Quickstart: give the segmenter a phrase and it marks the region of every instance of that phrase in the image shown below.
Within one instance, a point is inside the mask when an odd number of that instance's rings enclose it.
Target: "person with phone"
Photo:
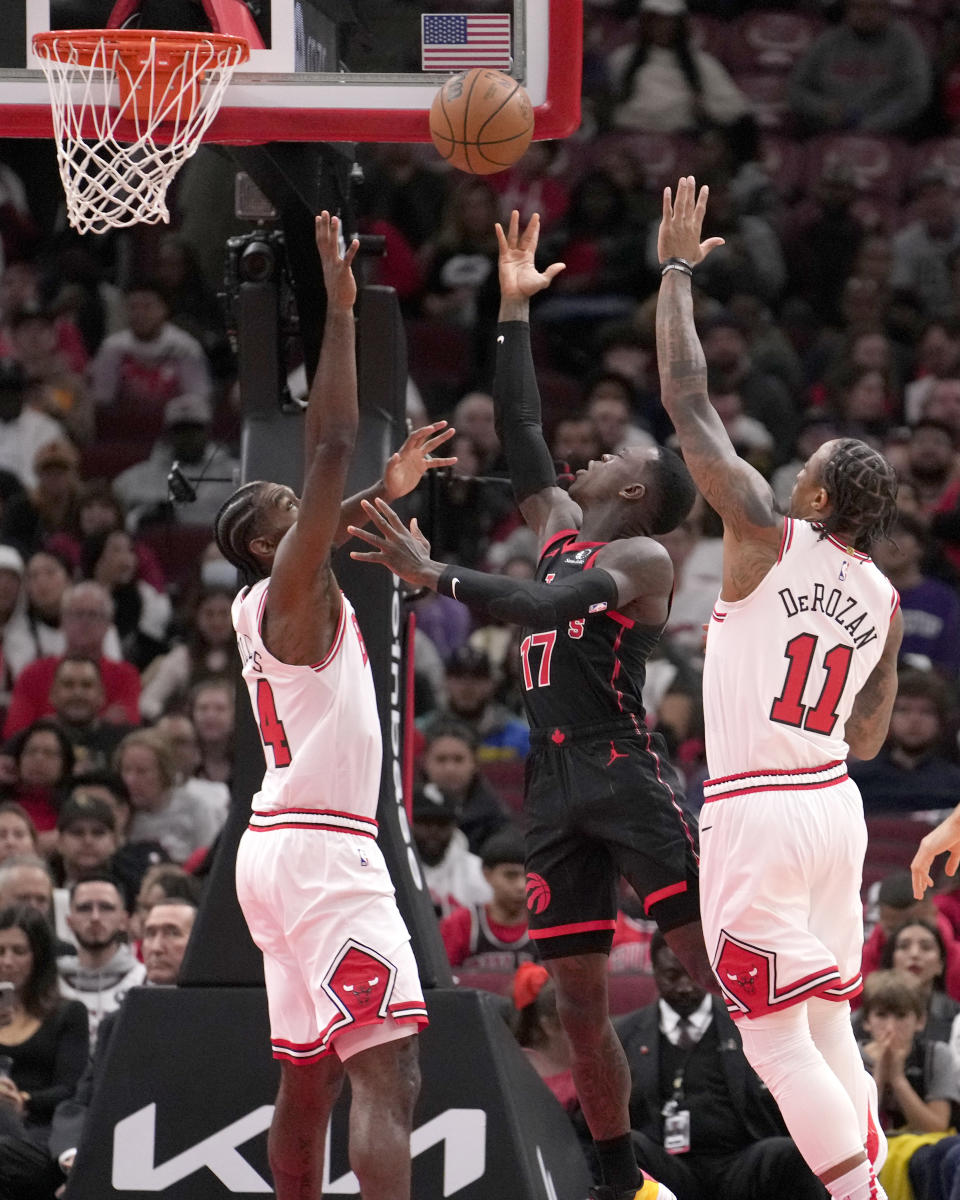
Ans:
[[[42,914],[23,906],[0,909],[0,1054],[10,1061],[6,1074],[0,1072],[0,1178],[2,1195],[24,1200],[47,1200],[63,1177],[51,1161],[47,1149],[51,1121],[56,1104],[74,1093],[86,1063],[89,1047],[87,1010],[81,1002],[64,1000],[59,994],[54,937]]]

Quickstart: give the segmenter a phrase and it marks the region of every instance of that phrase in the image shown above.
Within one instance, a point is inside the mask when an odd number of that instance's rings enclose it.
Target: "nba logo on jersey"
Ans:
[[[838,577],[840,581],[844,581],[847,577],[849,563],[847,559],[843,559],[840,566]]]

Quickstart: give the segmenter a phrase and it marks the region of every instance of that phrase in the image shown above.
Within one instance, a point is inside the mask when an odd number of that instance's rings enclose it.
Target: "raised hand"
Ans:
[[[555,276],[565,269],[565,263],[554,263],[541,272],[535,267],[535,255],[539,239],[540,225],[539,213],[533,213],[522,235],[519,230],[519,212],[513,209],[506,234],[498,221],[495,226],[499,249],[499,279],[501,295],[504,300],[528,299],[538,292],[548,287]]]
[[[960,865],[960,807],[951,813],[935,828],[923,837],[911,864],[911,871],[914,895],[917,900],[921,900],[927,888],[934,885],[930,872],[934,860],[942,853],[948,854],[945,870],[948,876],[955,876]]]
[[[371,552],[351,551],[350,556],[354,560],[379,563],[412,585],[419,587],[434,584],[439,577],[442,567],[430,559],[430,545],[420,530],[417,520],[413,519],[409,528],[405,527],[396,513],[382,500],[378,499],[375,505],[366,501],[362,502],[364,513],[376,528],[377,533],[354,526],[348,526],[348,533],[374,548]]]
[[[357,290],[351,267],[360,243],[355,239],[341,257],[339,244],[340,232],[340,219],[336,216],[332,216],[325,210],[315,219],[315,232],[316,242],[322,265],[328,305],[342,309],[351,309],[355,303]]]
[[[681,258],[693,265],[702,262],[713,249],[724,244],[724,238],[716,237],[700,242],[702,226],[706,211],[709,188],[705,184],[697,195],[694,176],[680,178],[677,186],[675,203],[673,202],[670,187],[665,188],[663,195],[662,218],[658,234],[658,256],[661,263],[672,257]]]
[[[457,465],[457,457],[431,458],[433,451],[451,439],[456,432],[444,419],[411,432],[401,447],[387,462],[383,475],[386,499],[391,502],[414,490],[427,470]]]

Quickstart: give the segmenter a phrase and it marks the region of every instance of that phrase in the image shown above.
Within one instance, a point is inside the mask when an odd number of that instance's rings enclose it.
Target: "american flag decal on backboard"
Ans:
[[[480,67],[507,69],[511,63],[510,14],[460,14],[424,13],[422,17],[422,70],[427,71],[449,71]]]

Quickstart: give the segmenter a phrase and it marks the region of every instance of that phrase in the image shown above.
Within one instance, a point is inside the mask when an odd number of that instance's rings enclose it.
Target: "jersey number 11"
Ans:
[[[790,662],[781,695],[774,700],[770,714],[771,720],[826,736],[831,734],[838,719],[838,705],[848,677],[853,651],[849,645],[837,644],[825,654],[823,661],[826,677],[819,697],[813,706],[803,705],[802,700],[819,639],[813,634],[804,633],[796,636],[788,642],[784,653]]]

